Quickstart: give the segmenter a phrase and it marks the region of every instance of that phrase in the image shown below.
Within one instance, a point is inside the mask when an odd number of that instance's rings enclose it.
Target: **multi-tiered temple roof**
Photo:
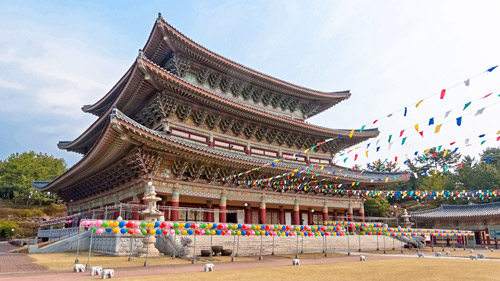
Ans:
[[[340,168],[332,164],[331,159],[340,150],[378,135],[377,129],[357,130],[349,137],[350,130],[331,129],[306,123],[306,119],[322,112],[350,96],[349,91],[335,92],[323,92],[305,88],[274,78],[243,66],[206,49],[182,34],[164,21],[160,14],[146,44],[129,70],[103,98],[94,104],[83,106],[83,111],[96,115],[98,119],[81,135],[73,141],[60,142],[58,146],[62,149],[83,154],[83,158],[64,174],[42,189],[49,191],[57,191],[63,199],[76,201],[123,186],[147,174],[197,182],[202,181],[212,185],[232,184],[217,182],[218,179],[268,163],[274,159],[290,156],[327,139],[335,139],[320,146],[316,151],[264,168],[239,178],[246,181],[265,178],[295,169],[301,169],[329,158],[330,165],[316,172],[325,180],[332,183],[362,182],[364,186],[378,186],[386,184],[381,178],[399,176],[398,181],[404,180],[402,174],[344,171],[341,176],[330,173]],[[170,162],[164,167],[158,163],[166,159]]]

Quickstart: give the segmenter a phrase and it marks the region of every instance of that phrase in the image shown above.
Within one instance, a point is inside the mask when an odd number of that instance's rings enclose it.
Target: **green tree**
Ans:
[[[482,154],[480,159],[482,163],[487,163],[488,161],[488,159],[490,159],[490,163],[488,164],[496,165],[500,164],[500,149],[498,148],[486,148],[488,149],[484,150]]]
[[[368,198],[367,198],[364,204],[364,208],[365,214],[366,216],[385,217],[390,208],[390,205],[387,199],[382,197],[376,197],[372,198],[370,197]]]
[[[367,170],[371,171],[380,172],[395,172],[399,171],[399,168],[394,162],[386,160],[382,161],[381,158],[373,163],[372,162],[368,168],[367,166]]]
[[[492,189],[497,189],[500,184],[500,170],[494,165],[489,164],[485,163],[481,163],[474,166],[463,165],[461,169],[458,170],[458,183],[460,186],[460,188],[467,189],[479,189],[483,190]]]
[[[4,195],[11,193],[15,202],[24,201],[27,205],[37,201],[41,204],[48,201],[48,196],[32,188],[32,185],[35,180],[52,180],[61,174],[66,171],[66,162],[62,159],[53,157],[44,153],[37,153],[30,151],[31,152],[15,153],[9,156],[0,166],[0,189]]]
[[[16,234],[19,228],[19,227],[18,223],[8,220],[0,220],[0,238],[10,238]]]

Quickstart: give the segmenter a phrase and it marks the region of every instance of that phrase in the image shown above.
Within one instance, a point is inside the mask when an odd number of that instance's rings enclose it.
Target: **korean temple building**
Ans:
[[[419,225],[425,224],[431,227],[441,229],[453,229],[470,230],[475,232],[476,244],[494,245],[498,238],[500,238],[500,202],[468,205],[444,205],[435,209],[424,211],[411,213],[411,218]],[[470,239],[475,239],[471,237]]]
[[[378,129],[352,130],[331,129],[307,123],[306,119],[316,115],[349,98],[350,91],[324,92],[305,88],[269,76],[241,65],[204,48],[169,25],[160,14],[145,45],[132,65],[111,90],[95,104],[82,106],[83,111],[97,116],[97,120],[75,140],[59,142],[59,148],[82,154],[83,158],[59,177],[40,189],[44,191],[56,192],[66,203],[70,214],[121,204],[140,206],[147,182],[152,181],[159,196],[165,220],[291,224],[318,224],[324,221],[357,216],[364,218],[363,199],[353,196],[347,196],[334,191],[341,184],[357,189],[376,188],[404,180],[403,174],[347,170],[334,164],[334,155],[341,150],[378,135]],[[287,177],[263,184],[254,184],[256,180],[269,178],[292,171]],[[220,180],[271,162],[276,163],[245,174],[225,180]],[[314,188],[306,188],[304,177],[322,183]],[[297,153],[329,139],[333,139],[304,154]],[[196,208],[210,211],[199,217]],[[130,219],[139,219],[137,211],[132,211]],[[280,162],[272,160],[286,158]]]

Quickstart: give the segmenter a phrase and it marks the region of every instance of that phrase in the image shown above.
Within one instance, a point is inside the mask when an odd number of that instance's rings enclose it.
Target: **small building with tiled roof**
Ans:
[[[495,244],[496,239],[500,238],[500,202],[477,204],[461,205],[443,205],[438,208],[429,210],[411,213],[411,218],[418,224],[426,224],[435,228],[445,228],[467,230],[471,230],[475,232],[476,243],[480,244],[493,245]]]

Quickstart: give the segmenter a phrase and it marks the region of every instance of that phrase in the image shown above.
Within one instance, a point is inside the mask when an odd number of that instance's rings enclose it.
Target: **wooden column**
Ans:
[[[285,224],[285,213],[284,208],[283,206],[279,206],[279,223],[281,224]]]
[[[211,200],[207,200],[206,203],[207,209],[204,213],[204,221],[207,222],[213,222],[214,220],[214,215],[213,211],[212,202]]]
[[[298,198],[295,198],[293,212],[292,224],[295,225],[300,225],[300,210]]]
[[[168,198],[167,196],[164,196],[162,201],[161,202],[163,207],[166,207],[163,212],[164,212],[164,220],[167,221],[169,220],[169,211],[167,206]]]
[[[325,199],[323,206],[322,215],[323,213],[323,222],[325,222],[329,220],[328,211],[328,207],[327,202]]]
[[[259,208],[259,224],[266,224],[266,206],[265,195],[262,195],[261,198],[261,200]]]
[[[175,184],[173,190],[171,206],[172,207],[171,214],[171,220],[174,221],[178,221],[179,219],[179,201],[180,197],[179,192],[179,188],[178,184]]]
[[[313,225],[314,219],[313,213],[314,215],[314,210],[310,208],[308,210],[308,225]]]
[[[251,222],[251,206],[249,205],[248,204],[245,208],[245,224],[250,224]]]
[[[226,214],[227,208],[226,203],[227,197],[226,199],[227,194],[226,190],[222,190],[221,195],[219,206],[219,222],[222,223],[226,223],[227,219],[227,212]]]
[[[339,220],[337,211],[335,208],[333,211],[333,219],[334,221],[338,221]]]
[[[360,220],[361,222],[365,222],[364,206],[363,202],[362,201],[361,206],[359,212],[359,216],[361,217]]]
[[[349,207],[347,217],[348,215],[348,219],[346,219],[350,222],[353,222],[353,209],[351,203],[349,203]],[[354,227],[350,227],[349,230],[349,232],[354,232],[355,228]]]
[[[132,206],[131,215],[132,220],[139,220],[138,205],[139,201],[139,200],[137,196],[138,195],[134,195],[132,199],[132,202],[129,202],[137,206]]]

